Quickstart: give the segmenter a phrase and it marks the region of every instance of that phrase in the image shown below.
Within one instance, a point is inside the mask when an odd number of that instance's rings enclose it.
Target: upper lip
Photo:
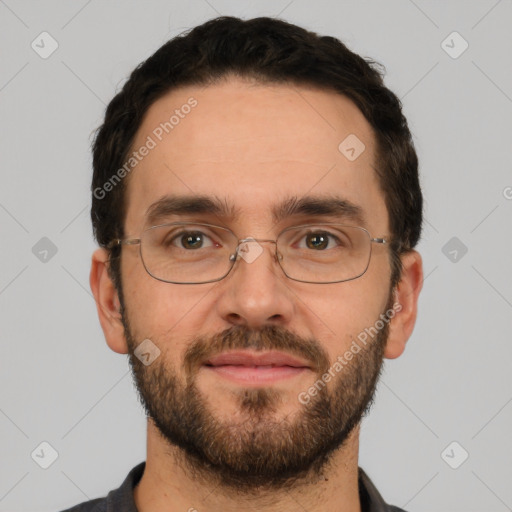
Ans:
[[[264,353],[253,353],[245,351],[234,351],[216,355],[206,360],[203,364],[213,366],[230,365],[253,366],[267,366],[271,365],[276,366],[307,367],[311,365],[301,359],[282,352],[273,351]]]

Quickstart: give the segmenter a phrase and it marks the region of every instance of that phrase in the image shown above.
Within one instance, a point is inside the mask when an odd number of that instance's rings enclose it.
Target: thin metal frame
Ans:
[[[378,238],[373,238],[367,229],[359,226],[355,226],[337,223],[312,223],[288,227],[281,231],[275,240],[271,239],[258,239],[250,237],[242,239],[238,239],[234,232],[225,227],[207,223],[186,221],[188,222],[174,222],[157,225],[144,229],[139,238],[112,239],[105,247],[110,250],[117,246],[128,245],[139,245],[139,253],[144,267],[147,273],[153,278],[162,282],[173,284],[205,284],[219,281],[225,278],[233,269],[238,258],[240,245],[249,242],[267,242],[276,244],[276,250],[274,256],[285,276],[290,279],[299,282],[314,284],[332,284],[350,281],[358,278],[365,274],[369,267],[372,253],[372,245],[370,245],[370,252],[367,264],[364,270],[357,276],[347,279],[336,281],[321,282],[300,280],[289,276],[281,264],[283,257],[277,250],[277,244],[280,237],[287,231],[303,228],[318,226],[334,226],[354,228],[364,231],[368,236],[370,243],[387,244],[391,243],[390,237]],[[237,241],[237,245],[234,253],[230,254],[229,259],[231,265],[226,273],[222,276],[216,279],[198,282],[178,282],[170,281],[154,276],[147,267],[142,254],[142,246],[141,241],[144,233],[153,229],[173,225],[185,225],[203,226],[220,229],[231,233]]]

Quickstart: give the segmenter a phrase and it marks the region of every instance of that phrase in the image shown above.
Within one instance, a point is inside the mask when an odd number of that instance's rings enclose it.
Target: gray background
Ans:
[[[388,85],[402,98],[421,162],[421,177],[426,202],[424,235],[419,247],[424,259],[425,281],[420,300],[417,325],[403,357],[387,362],[374,407],[362,428],[360,461],[388,502],[416,511],[512,511],[512,388],[510,375],[512,314],[512,169],[510,155],[512,132],[512,4],[511,0],[453,1],[333,1],[275,0],[258,2],[217,0],[121,2],[92,0],[76,2],[0,0],[0,35],[3,59],[0,71],[1,143],[0,233],[1,237],[0,310],[1,317],[0,398],[0,511],[55,511],[101,495],[118,486],[132,467],[145,458],[145,419],[131,380],[126,357],[111,352],[105,344],[88,283],[90,256],[95,247],[89,222],[91,162],[89,147],[93,130],[100,124],[105,107],[132,69],[169,38],[220,13],[252,18],[259,15],[278,16],[323,34],[339,37],[353,50],[386,64]],[[46,30],[60,46],[45,60],[30,45]],[[49,449],[36,450],[44,440],[58,452],[58,459],[44,470],[30,457],[33,450],[49,458]],[[462,50],[463,40],[446,37],[456,30],[470,46],[457,59],[447,54]],[[470,457],[455,470],[463,458],[464,449]]]

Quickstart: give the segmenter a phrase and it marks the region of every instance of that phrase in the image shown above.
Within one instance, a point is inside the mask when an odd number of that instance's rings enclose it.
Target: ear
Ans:
[[[90,276],[90,286],[94,296],[96,303],[99,320],[105,336],[108,346],[115,352],[123,354],[129,353],[125,337],[124,328],[121,320],[120,305],[118,294],[112,281],[108,273],[108,253],[106,249],[100,248],[94,252],[92,256]]]
[[[395,304],[400,304],[394,308],[397,312],[390,322],[389,334],[384,354],[385,358],[392,359],[399,357],[405,349],[405,345],[412,333],[416,321],[418,297],[423,285],[423,272],[421,255],[417,251],[411,250],[401,256],[403,268],[401,279],[395,290]]]

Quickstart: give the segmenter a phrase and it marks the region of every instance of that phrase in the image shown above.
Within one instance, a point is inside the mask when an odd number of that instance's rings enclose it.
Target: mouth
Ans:
[[[250,385],[256,385],[269,384],[284,379],[295,377],[311,369],[311,366],[305,361],[291,355],[276,351],[268,352],[262,354],[258,353],[243,351],[237,351],[217,355],[205,361],[202,366],[206,371],[213,372],[217,375],[239,384]]]

